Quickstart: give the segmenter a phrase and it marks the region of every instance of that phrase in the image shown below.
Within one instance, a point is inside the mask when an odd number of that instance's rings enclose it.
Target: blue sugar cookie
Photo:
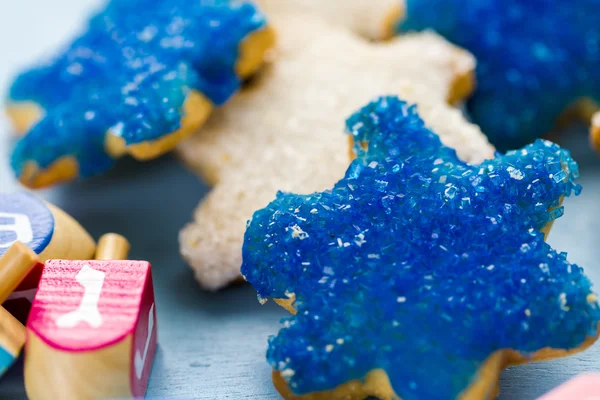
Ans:
[[[600,7],[600,0],[549,1],[545,0],[404,0],[406,19],[398,26],[401,31],[432,29],[454,43],[471,51],[478,61],[476,72],[477,88],[467,105],[470,114],[500,151],[518,148],[548,133],[563,112],[585,98],[600,102],[600,27],[596,13]],[[578,103],[577,111],[589,119],[595,107],[587,103]],[[598,131],[596,147],[600,147],[600,131]]]
[[[500,370],[509,364],[565,355],[552,349],[581,350],[596,340],[600,311],[589,282],[580,267],[567,261],[566,254],[555,251],[543,240],[549,224],[563,214],[562,199],[581,190],[575,182],[579,170],[569,152],[550,142],[542,140],[475,166],[463,162],[426,127],[413,106],[391,96],[373,101],[347,120],[347,129],[353,136],[357,157],[333,189],[308,195],[281,193],[267,207],[254,213],[244,239],[242,273],[263,299],[273,298],[297,314],[283,320],[283,329],[269,340],[268,359],[274,370],[274,384],[286,399],[361,399],[370,395],[384,399],[475,398],[487,398],[495,390]]]
[[[18,128],[29,131],[17,144],[12,156],[12,166],[16,174],[25,185],[39,187],[79,177],[83,178],[103,172],[113,164],[114,158],[128,153],[139,159],[151,159],[171,149],[181,140],[203,124],[214,106],[222,105],[239,88],[241,80],[255,71],[261,65],[263,53],[273,44],[273,33],[266,25],[265,18],[253,4],[246,2],[218,0],[210,1],[164,0],[113,0],[100,12],[91,18],[85,31],[51,62],[25,72],[17,78],[10,89],[8,110]]]

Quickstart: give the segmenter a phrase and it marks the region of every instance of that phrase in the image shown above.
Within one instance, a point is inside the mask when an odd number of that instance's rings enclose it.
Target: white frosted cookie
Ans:
[[[370,43],[342,28],[334,26],[317,17],[293,14],[279,17],[274,21],[278,30],[279,43],[273,62],[244,90],[231,100],[227,108],[217,110],[200,132],[180,145],[178,150],[185,163],[215,186],[195,210],[194,220],[180,232],[181,255],[192,265],[201,286],[214,291],[240,278],[241,250],[246,223],[254,211],[265,207],[274,197],[278,190],[299,193],[309,193],[330,188],[342,177],[351,160],[347,137],[343,132],[345,119],[362,105],[380,95],[399,95],[406,100],[418,104],[420,114],[430,127],[439,134],[444,143],[456,149],[462,159],[475,164],[493,156],[495,150],[476,126],[467,122],[459,111],[448,104],[450,100],[460,100],[470,92],[475,61],[471,55],[430,32],[405,35],[384,43]]]
[[[371,39],[382,39],[391,37],[394,33],[396,24],[400,21],[403,14],[404,2],[397,0],[346,0],[342,2],[330,0],[255,0],[261,8],[268,15],[281,13],[290,15],[298,13],[307,13],[320,16],[333,23],[345,27],[358,34]]]

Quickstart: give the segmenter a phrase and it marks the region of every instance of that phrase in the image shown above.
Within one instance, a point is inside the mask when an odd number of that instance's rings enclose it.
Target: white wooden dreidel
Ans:
[[[93,257],[96,249],[94,240],[78,222],[59,208],[24,192],[0,193],[0,257],[17,241],[21,242],[26,245],[39,256],[40,261],[44,262],[49,259],[89,259]],[[6,300],[4,306],[20,320],[25,321],[42,272],[42,264],[38,265],[22,282],[19,286]]]
[[[0,303],[5,301],[10,294],[35,266],[41,265],[38,256],[28,247],[20,242],[15,242],[9,248],[0,258]],[[2,376],[13,363],[15,359],[19,356],[25,342],[26,335],[24,326],[11,314],[3,307],[0,306],[0,376]]]
[[[100,238],[95,261],[50,260],[46,263],[27,323],[27,340],[25,354],[25,384],[28,397],[32,400],[53,399],[78,399],[139,398],[144,396],[147,386],[157,342],[155,305],[150,263],[143,261],[117,261],[113,259],[126,257],[129,245],[125,238],[113,233]]]

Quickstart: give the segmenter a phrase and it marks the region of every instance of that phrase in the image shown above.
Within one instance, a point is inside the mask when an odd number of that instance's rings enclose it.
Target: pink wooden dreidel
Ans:
[[[78,399],[139,398],[145,395],[157,342],[155,305],[150,263],[143,261],[113,261],[125,257],[129,246],[126,240],[118,235],[110,234],[103,237],[98,243],[97,260],[84,261],[51,260],[46,263],[27,323],[27,338],[25,358],[25,383],[27,394],[31,400],[48,399]]]
[[[594,374],[586,374],[580,375],[574,378],[548,393],[539,398],[538,400],[600,400],[600,373]]]
[[[56,206],[41,200],[25,192],[0,193],[0,257],[17,241],[22,242],[37,254],[42,262],[51,259],[88,259],[93,257],[96,247],[94,240],[77,221]],[[23,280],[19,286],[6,300],[4,305],[11,313],[25,323],[26,318],[41,275],[42,265],[40,264]]]
[[[0,303],[4,301],[35,266],[39,265],[39,258],[30,248],[20,242],[15,242],[10,247],[0,258]],[[2,376],[13,363],[20,353],[25,341],[25,327],[13,316],[5,309],[0,306],[0,376]]]

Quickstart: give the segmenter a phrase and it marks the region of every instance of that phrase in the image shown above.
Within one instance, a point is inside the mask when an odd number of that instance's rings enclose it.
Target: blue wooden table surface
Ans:
[[[155,361],[147,394],[147,398],[190,399],[247,399],[268,400],[280,398],[271,385],[270,369],[265,360],[267,337],[277,332],[279,319],[286,313],[271,302],[263,306],[258,303],[254,291],[247,285],[240,285],[215,294],[206,293],[198,288],[190,271],[178,255],[177,231],[191,218],[193,209],[208,188],[180,165],[174,157],[166,157],[151,163],[142,164],[129,160],[122,160],[110,174],[85,182],[37,192],[41,196],[58,205],[75,217],[97,238],[105,232],[114,231],[127,236],[132,244],[131,258],[151,261],[153,268],[158,317],[159,348]],[[0,90],[4,91],[11,76],[18,66],[33,59],[46,49],[53,47],[79,27],[83,16],[100,2],[93,0],[22,0],[18,2],[3,2],[0,6]],[[589,149],[583,129],[572,129],[573,133],[560,135],[559,143],[571,149],[581,168],[582,196],[565,200],[565,216],[555,223],[548,242],[557,249],[568,252],[570,260],[584,267],[593,281],[600,286],[600,216],[599,210],[600,188],[600,158]],[[501,399],[534,399],[578,373],[589,371],[600,371],[600,342],[587,351],[564,359],[515,367],[504,372],[501,381]],[[0,116],[0,192],[20,189],[9,170],[7,154],[10,140],[8,122]],[[0,399],[25,399],[21,361],[0,382]]]

